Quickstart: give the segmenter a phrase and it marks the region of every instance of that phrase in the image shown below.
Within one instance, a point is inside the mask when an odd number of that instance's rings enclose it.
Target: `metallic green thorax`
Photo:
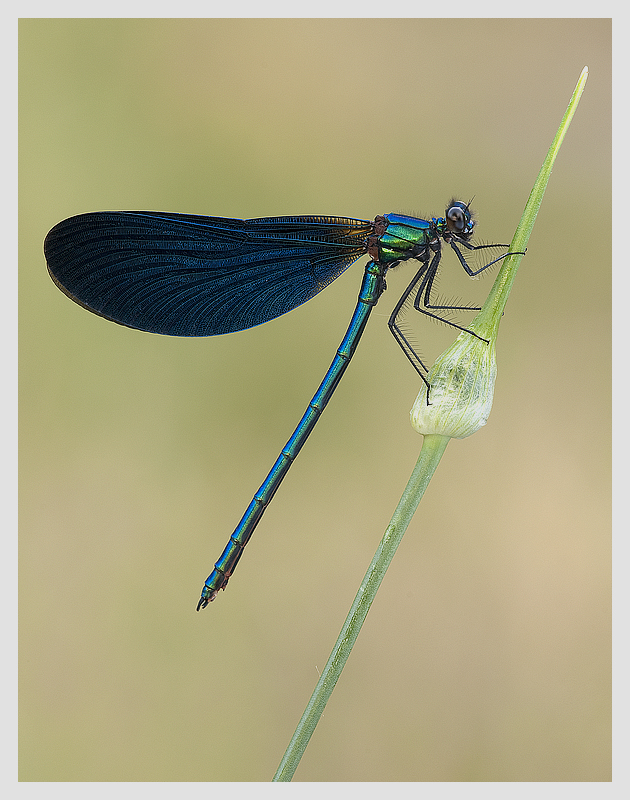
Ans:
[[[426,247],[444,235],[447,229],[447,224],[444,218],[434,218],[430,221],[398,214],[389,214],[376,217],[374,224],[374,235],[368,239],[368,252],[371,257],[382,264],[391,265],[396,262],[416,257],[426,251]]]

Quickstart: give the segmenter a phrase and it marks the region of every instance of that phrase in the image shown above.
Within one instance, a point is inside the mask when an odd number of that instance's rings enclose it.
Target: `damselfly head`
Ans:
[[[449,204],[445,213],[445,220],[449,232],[463,238],[471,238],[475,224],[469,204],[453,199]]]

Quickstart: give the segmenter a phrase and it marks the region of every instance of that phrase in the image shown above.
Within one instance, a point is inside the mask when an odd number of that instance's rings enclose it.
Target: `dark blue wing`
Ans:
[[[366,251],[365,241],[371,230],[370,222],[336,217],[284,217],[244,220],[150,212],[101,212],[74,216],[59,223],[48,233],[43,247],[50,274],[61,290],[83,307],[110,320],[140,330],[179,336],[208,336],[245,329],[267,321],[293,309],[313,297]]]

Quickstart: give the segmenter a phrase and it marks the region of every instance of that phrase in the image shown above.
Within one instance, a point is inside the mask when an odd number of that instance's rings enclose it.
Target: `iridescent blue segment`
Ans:
[[[265,480],[255,495],[204,585],[198,605],[197,610],[205,608],[226,585],[238,562],[244,549],[263,513],[318,420],[340,381],[351,359],[373,309],[385,288],[384,275],[387,268],[376,262],[370,262],[366,267],[357,305],[345,336],[323,380],[294,432],[277,459]]]
[[[175,336],[209,336],[245,329],[268,321],[299,306],[321,291],[366,251],[366,238],[373,228],[370,222],[334,217],[281,217],[245,220],[149,212],[101,212],[76,216],[60,222],[47,235],[44,248],[50,274],[61,290],[85,308],[108,319],[136,329]]]

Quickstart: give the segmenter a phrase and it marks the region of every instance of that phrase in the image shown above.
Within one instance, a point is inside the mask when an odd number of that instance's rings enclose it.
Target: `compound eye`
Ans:
[[[470,214],[467,208],[464,204],[457,203],[451,206],[446,213],[446,219],[448,228],[451,232],[459,234],[466,233],[470,224]]]

